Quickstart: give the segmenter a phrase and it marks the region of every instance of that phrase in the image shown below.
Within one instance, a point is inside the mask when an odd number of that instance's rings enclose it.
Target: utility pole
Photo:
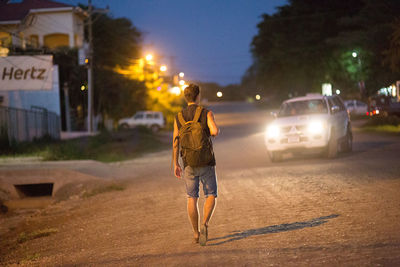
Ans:
[[[88,115],[87,121],[88,125],[87,126],[88,133],[92,133],[93,129],[93,45],[92,40],[93,42],[92,23],[92,1],[88,0],[88,10],[89,14],[88,21],[88,35],[89,41],[88,39],[89,44],[88,69],[88,112],[87,117]]]

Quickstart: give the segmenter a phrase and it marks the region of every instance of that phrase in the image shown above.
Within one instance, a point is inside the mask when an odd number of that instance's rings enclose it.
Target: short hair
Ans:
[[[199,86],[194,84],[189,84],[184,90],[184,96],[187,102],[195,102],[196,99],[200,92],[200,90]]]

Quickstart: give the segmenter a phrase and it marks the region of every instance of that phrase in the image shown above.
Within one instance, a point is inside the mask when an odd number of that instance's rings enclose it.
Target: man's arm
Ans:
[[[208,127],[210,131],[210,134],[215,137],[216,136],[219,134],[219,129],[216,124],[215,122],[214,115],[212,111],[209,111],[207,114],[207,121]]]
[[[173,142],[173,159],[174,169],[174,173],[177,178],[181,178],[182,170],[179,163],[179,138],[175,138],[178,137],[178,129],[177,124],[175,119],[174,121]]]

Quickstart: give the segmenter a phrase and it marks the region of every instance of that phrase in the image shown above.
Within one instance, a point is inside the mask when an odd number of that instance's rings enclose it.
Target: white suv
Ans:
[[[337,96],[308,95],[304,97],[298,97],[287,100],[283,102],[278,113],[274,114],[276,119],[268,125],[265,135],[265,141],[270,157],[272,161],[278,161],[282,159],[282,154],[286,152],[303,152],[306,150],[316,150],[324,153],[326,157],[331,158],[335,157],[339,151],[352,151],[352,132],[350,118],[342,100]]]
[[[344,103],[347,109],[351,115],[366,115],[368,111],[368,105],[358,100],[345,100]]]
[[[118,123],[119,127],[127,129],[128,128],[132,128],[141,125],[141,126],[145,126],[149,128],[154,132],[158,132],[161,128],[165,127],[165,120],[163,115],[161,112],[151,111],[140,111],[133,115],[132,117],[120,119]]]

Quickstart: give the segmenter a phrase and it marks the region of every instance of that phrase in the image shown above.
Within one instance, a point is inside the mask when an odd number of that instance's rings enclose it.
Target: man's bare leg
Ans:
[[[189,218],[193,228],[194,234],[194,238],[198,239],[199,237],[199,221],[198,202],[198,198],[195,198],[189,197],[187,203],[187,207]]]
[[[204,206],[203,215],[203,225],[208,226],[208,223],[212,216],[215,209],[216,203],[216,197],[211,195],[207,197]]]
[[[201,246],[205,246],[208,239],[208,225],[209,221],[211,218],[215,208],[216,202],[215,196],[208,196],[206,199],[204,206],[203,215],[203,221],[200,229],[200,233],[199,242]]]

